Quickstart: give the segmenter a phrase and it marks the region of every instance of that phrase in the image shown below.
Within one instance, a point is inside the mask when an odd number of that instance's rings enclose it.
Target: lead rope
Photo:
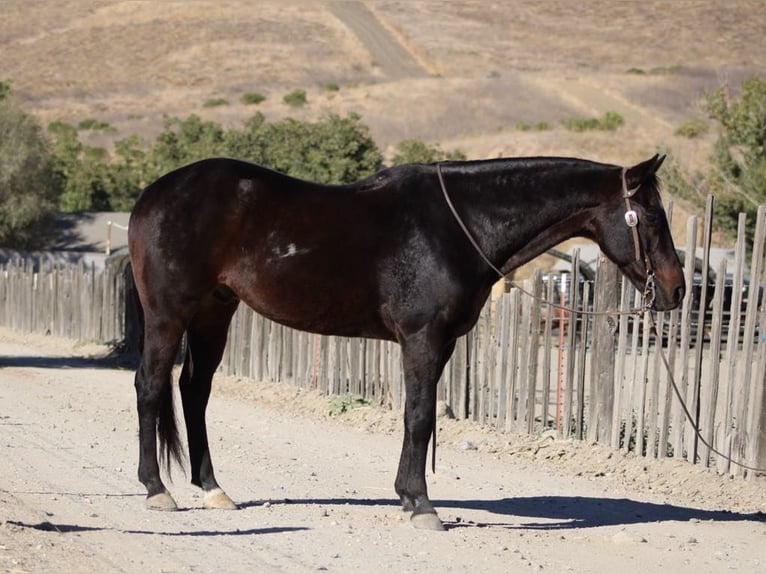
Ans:
[[[494,265],[485,254],[459,215],[447,191],[439,163],[436,163],[436,170],[442,192],[446,202],[456,221],[476,251],[487,265],[502,279],[506,279],[512,286],[528,296],[550,307],[577,314],[593,316],[609,316],[630,315],[641,317],[645,313],[649,313],[650,329],[656,340],[660,340],[652,310],[656,298],[654,271],[647,253],[644,257],[647,277],[643,293],[643,307],[624,311],[620,310],[592,311],[582,310],[578,311],[568,306],[551,302],[525,289],[513,281],[507,279],[507,275]],[[726,455],[712,446],[702,435],[701,430],[694,420],[681,394],[666,356],[660,345],[659,351],[667,372],[670,384],[695,434],[710,451],[723,458],[730,464],[757,473],[766,473],[766,468],[758,468],[733,460],[731,455]],[[625,220],[632,233],[636,261],[641,261],[641,247],[638,229],[638,216],[630,201],[641,185],[628,189],[627,184],[627,169],[623,166],[621,175],[623,196],[626,207]],[[435,474],[436,448],[436,416],[434,416],[432,458],[432,470]]]
[[[726,460],[730,465],[734,465],[746,470],[759,474],[766,473],[766,468],[760,468],[751,466],[732,459],[731,455],[725,454],[711,445],[702,435],[702,431],[696,423],[682,396],[665,353],[661,345],[657,347],[668,374],[668,380],[681,406],[683,411],[696,435],[699,439],[710,451]],[[648,313],[650,322],[650,332],[654,337],[656,341],[661,341],[653,314],[650,310]]]

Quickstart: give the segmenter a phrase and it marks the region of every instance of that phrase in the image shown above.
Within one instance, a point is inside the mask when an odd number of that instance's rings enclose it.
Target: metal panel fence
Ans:
[[[695,257],[686,257],[685,268],[689,292],[681,309],[655,317],[659,337],[651,336],[648,315],[595,316],[552,309],[516,288],[487,303],[474,330],[459,340],[440,382],[438,394],[457,418],[474,420],[504,432],[538,433],[553,428],[560,435],[598,442],[646,456],[684,458],[736,476],[752,475],[729,459],[762,469],[766,464],[766,302],[763,297],[766,208],[761,208],[752,252],[746,250],[742,218],[733,270],[722,264],[714,270],[715,284],[706,286],[709,249],[703,250],[702,267],[695,266]],[[385,341],[322,336],[296,331],[264,319],[242,305],[233,318],[221,369],[226,374],[290,384],[329,394],[353,394],[394,409],[402,409],[403,393],[399,346]],[[119,342],[126,332],[126,275],[122,266],[107,266],[103,272],[77,264],[38,270],[27,264],[8,264],[0,274],[0,323],[15,330],[106,342]],[[568,305],[582,309],[627,311],[640,305],[640,296],[608,261],[601,261],[594,284],[579,280],[577,256],[567,279]],[[539,274],[523,288],[549,301],[559,301],[563,292],[552,277]],[[700,441],[670,384],[674,381],[704,439]],[[689,219],[687,245],[697,245],[697,218]],[[709,246],[710,204],[702,244]]]

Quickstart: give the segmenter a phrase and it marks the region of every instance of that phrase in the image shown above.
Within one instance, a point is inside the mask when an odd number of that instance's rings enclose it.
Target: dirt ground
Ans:
[[[144,491],[136,478],[137,438],[131,370],[105,357],[106,348],[47,337],[23,336],[0,329],[0,572],[20,574],[55,572],[369,572],[602,572],[618,570],[624,574],[666,571],[678,573],[757,572],[766,567],[766,492],[763,480],[732,480],[683,462],[638,459],[597,446],[539,437],[499,435],[469,423],[440,418],[437,474],[429,474],[430,493],[448,529],[444,534],[414,530],[397,504],[392,487],[400,443],[400,414],[366,407],[330,417],[328,398],[283,386],[218,377],[209,409],[209,425],[218,479],[240,506],[238,511],[202,510],[200,495],[178,468],[171,489],[182,511],[162,514],[143,508]]]

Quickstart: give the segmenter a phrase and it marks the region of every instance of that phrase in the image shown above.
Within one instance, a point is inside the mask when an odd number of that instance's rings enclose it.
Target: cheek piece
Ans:
[[[654,272],[649,256],[645,252],[643,259],[641,244],[638,229],[639,218],[637,212],[632,208],[631,199],[640,187],[640,184],[628,190],[626,178],[626,168],[623,167],[621,176],[622,182],[622,192],[626,207],[626,211],[624,215],[625,221],[631,231],[634,244],[635,261],[640,263],[642,259],[645,266],[646,274],[646,281],[643,293],[643,299],[644,309],[649,310],[654,306],[656,296]]]

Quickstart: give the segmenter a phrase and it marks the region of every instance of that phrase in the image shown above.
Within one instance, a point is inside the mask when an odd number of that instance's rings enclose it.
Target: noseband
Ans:
[[[637,212],[632,208],[631,199],[640,187],[640,184],[628,190],[626,177],[627,169],[623,166],[621,175],[623,196],[626,206],[625,219],[626,223],[631,230],[634,244],[635,262],[642,262],[642,248],[638,231],[638,225],[639,221]],[[436,170],[442,192],[448,207],[465,235],[483,261],[501,278],[505,278],[507,274],[503,272],[491,262],[468,228],[459,215],[447,191],[439,163],[436,163]],[[648,254],[644,254],[643,260],[646,272],[646,281],[643,293],[644,309],[649,310],[653,307],[655,300],[655,288],[654,271]]]

